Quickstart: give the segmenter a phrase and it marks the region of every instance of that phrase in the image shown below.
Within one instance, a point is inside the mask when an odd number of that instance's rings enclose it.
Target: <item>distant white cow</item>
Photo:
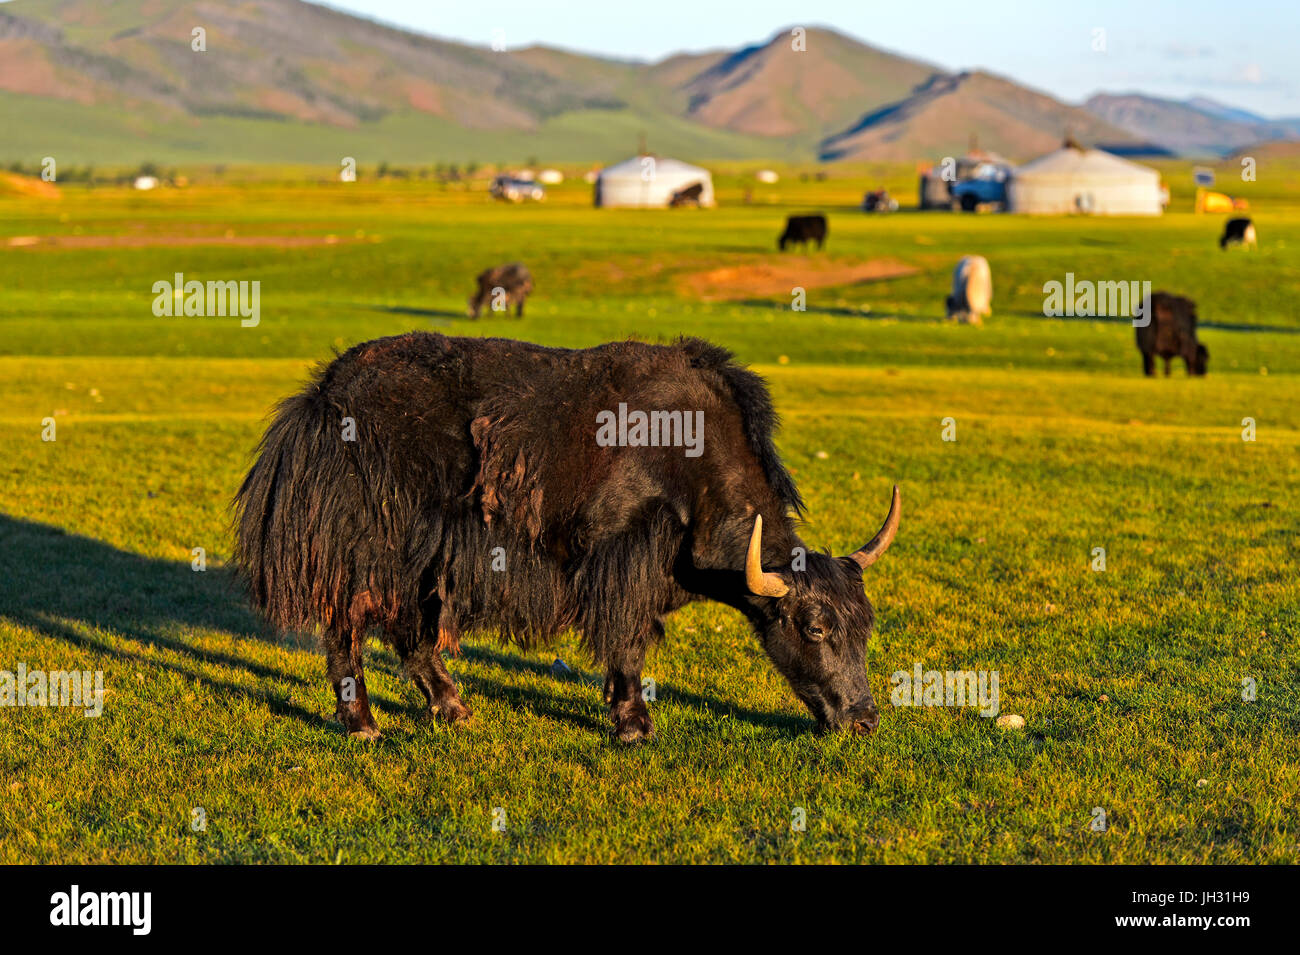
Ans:
[[[991,273],[987,260],[981,255],[964,256],[954,270],[952,292],[946,301],[947,317],[968,324],[982,324],[982,316],[991,315],[992,288]]]

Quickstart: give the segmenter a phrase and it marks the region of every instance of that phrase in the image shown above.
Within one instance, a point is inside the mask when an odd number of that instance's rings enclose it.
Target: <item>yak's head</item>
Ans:
[[[864,592],[862,573],[888,549],[897,531],[901,512],[900,492],[895,485],[890,510],[882,528],[868,544],[844,558],[818,553],[805,554],[806,566],[796,571],[791,565],[765,570],[761,558],[762,518],[757,516],[748,551],[745,572],[748,588],[754,595],[770,598],[758,628],[767,653],[818,722],[819,731],[847,728],[862,735],[875,731],[879,715],[868,684],[864,652],[874,624],[874,611]]]

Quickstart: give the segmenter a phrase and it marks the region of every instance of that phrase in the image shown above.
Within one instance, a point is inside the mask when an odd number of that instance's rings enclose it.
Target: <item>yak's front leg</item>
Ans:
[[[633,743],[652,738],[655,732],[654,725],[643,696],[641,679],[648,639],[636,639],[629,644],[616,650],[608,661],[604,686],[604,698],[609,707],[614,736],[621,742]],[[662,633],[662,625],[656,620],[651,629]]]
[[[348,628],[326,633],[327,672],[336,694],[337,707],[336,715],[350,736],[365,739],[378,739],[381,734],[371,713],[365,683],[363,663],[364,630]]]
[[[633,743],[654,737],[654,725],[642,695],[640,671],[642,667],[638,664],[634,666],[612,666],[608,669],[605,681],[604,698],[609,706],[614,735],[620,742]]]

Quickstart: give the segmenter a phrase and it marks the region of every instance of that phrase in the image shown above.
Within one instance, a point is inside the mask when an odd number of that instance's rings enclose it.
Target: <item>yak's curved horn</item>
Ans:
[[[745,570],[746,583],[753,594],[761,596],[781,597],[788,593],[789,588],[779,574],[765,572],[762,568],[761,554],[762,516],[757,514],[748,549]]]
[[[891,504],[887,517],[879,532],[863,547],[848,556],[864,570],[875,562],[888,548],[894,539],[899,526],[901,515],[901,498],[899,487],[894,485]]]

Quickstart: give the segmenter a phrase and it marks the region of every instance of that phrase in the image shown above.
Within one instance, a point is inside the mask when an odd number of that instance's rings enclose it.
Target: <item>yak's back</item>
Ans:
[[[478,466],[474,489],[489,520],[501,517],[537,539],[549,534],[616,534],[631,527],[650,503],[680,509],[684,520],[696,497],[732,456],[725,450],[739,442],[752,452],[764,479],[790,510],[801,510],[799,496],[771,440],[777,421],[766,387],[757,376],[733,362],[729,351],[699,340],[686,339],[670,345],[621,342],[549,356],[528,368],[525,374],[500,376],[478,405],[469,427]],[[609,447],[597,445],[598,421],[636,412],[702,413],[701,455],[691,459],[680,446]],[[491,363],[486,354],[479,359],[484,373]]]
[[[378,622],[397,627],[420,604],[425,585],[448,589],[444,566],[460,552],[503,540],[518,553],[547,552],[562,562],[579,558],[598,535],[617,537],[650,511],[678,510],[683,520],[706,487],[716,493],[720,468],[751,454],[761,480],[791,512],[802,510],[799,497],[771,442],[776,419],[765,385],[721,348],[696,339],[660,346],[625,341],[578,351],[502,339],[453,338],[429,333],[413,333],[359,344],[323,367],[304,390],[281,404],[260,445],[258,456],[236,497],[236,558],[248,581],[253,601],[284,629]],[[703,412],[707,450],[698,458],[685,457],[681,447],[596,447],[597,415],[618,410],[620,403],[631,409]]]
[[[646,469],[681,471],[682,448],[637,448],[634,454],[594,452],[598,414],[628,410],[703,411],[707,435],[715,444],[739,436],[748,445],[772,490],[793,512],[803,510],[798,493],[772,441],[778,421],[763,379],[736,363],[728,350],[698,339],[685,339],[663,346],[625,340],[586,349],[553,348],[508,339],[451,337],[430,333],[414,333],[356,345],[325,368],[312,389],[324,414],[338,424],[345,415],[355,420],[359,444],[382,456],[384,473],[400,486],[417,487],[434,502],[472,496],[489,516],[503,516],[534,533],[570,522],[610,482],[647,480]],[[680,481],[678,473],[659,474],[660,481]]]

